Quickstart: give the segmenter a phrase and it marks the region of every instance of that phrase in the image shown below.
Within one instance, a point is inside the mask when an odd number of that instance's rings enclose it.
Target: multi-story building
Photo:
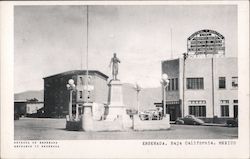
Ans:
[[[72,94],[72,98],[73,114],[76,113],[76,103],[80,106],[87,102],[87,101],[93,103],[93,111],[99,111],[95,109],[103,108],[107,104],[108,94],[108,89],[107,82],[108,76],[98,71],[94,70],[88,70],[88,79],[86,79],[87,75],[87,70],[74,70],[72,71],[65,72],[47,77],[44,78],[44,110],[47,117],[64,117],[69,114],[69,108],[70,92],[66,86],[69,80],[69,79],[73,79],[76,87]],[[88,81],[88,86],[86,90],[86,85]]]
[[[238,118],[238,112],[238,66],[236,57],[226,57],[224,50],[224,37],[216,32],[209,30],[203,30],[193,34],[192,36],[187,39],[189,44],[195,43],[191,45],[184,57],[170,60],[162,61],[162,74],[165,73],[169,76],[169,84],[166,90],[166,110],[170,115],[171,120],[176,120],[177,117],[182,117],[188,115],[193,115],[202,119],[208,122],[224,122],[230,118]],[[209,42],[206,41],[213,41],[213,45],[209,47]],[[214,42],[220,38],[220,45]],[[196,37],[195,41],[192,41],[194,37]],[[203,41],[206,45],[201,45]],[[214,43],[218,45],[216,48]],[[223,51],[221,53],[217,50]],[[202,37],[203,34],[206,38]]]

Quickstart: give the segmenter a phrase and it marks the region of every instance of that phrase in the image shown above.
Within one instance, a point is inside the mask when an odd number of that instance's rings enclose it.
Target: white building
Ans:
[[[162,61],[162,74],[165,73],[169,76],[170,83],[166,90],[166,110],[170,115],[171,120],[176,120],[177,117],[182,117],[190,114],[200,118],[208,122],[224,122],[229,118],[234,118],[238,117],[238,66],[236,57],[226,57],[224,50],[224,37],[216,32],[209,30],[203,30],[195,33],[190,37],[188,39],[188,52],[184,58]],[[207,37],[201,40],[201,35]],[[211,44],[211,40],[213,45],[209,46],[209,41]],[[221,40],[216,44],[217,39]],[[206,45],[201,45],[203,41]]]

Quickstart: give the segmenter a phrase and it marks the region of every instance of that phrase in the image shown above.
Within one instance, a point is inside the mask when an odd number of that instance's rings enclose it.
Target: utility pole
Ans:
[[[89,101],[89,95],[88,82],[89,78],[88,80],[89,75],[88,64],[88,35],[89,29],[88,31],[89,25],[89,18],[88,11],[89,13],[88,8],[88,4],[86,7],[86,13],[87,11],[86,16],[87,14],[86,21],[87,24],[86,27],[87,25],[86,30],[86,70],[85,85],[86,86],[85,89],[87,90],[83,91],[87,94],[85,96],[87,104]]]
[[[183,93],[183,97],[181,98],[183,98],[182,103],[182,117],[184,117],[184,112],[185,98],[185,62],[187,58],[188,54],[187,56],[187,53],[183,53],[183,80],[182,78],[183,84],[183,91],[182,89]]]

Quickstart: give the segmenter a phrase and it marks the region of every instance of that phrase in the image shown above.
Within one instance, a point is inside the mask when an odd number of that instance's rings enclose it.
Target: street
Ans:
[[[169,130],[149,131],[132,131],[132,130],[124,132],[95,132],[73,131],[69,131],[65,130],[66,120],[64,119],[40,118],[20,118],[20,120],[15,120],[14,123],[15,136],[14,139],[17,140],[93,140],[91,139],[98,140],[125,140],[129,139],[133,140],[148,139],[233,139],[238,137],[238,128],[233,127],[205,126],[183,125],[177,125],[171,124],[171,128]]]

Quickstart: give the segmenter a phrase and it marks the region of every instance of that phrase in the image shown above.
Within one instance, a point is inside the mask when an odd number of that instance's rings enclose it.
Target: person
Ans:
[[[112,63],[112,72],[113,80],[119,80],[117,79],[118,71],[118,63],[122,62],[117,58],[116,53],[114,53],[113,56],[113,58],[111,58],[110,65],[109,65],[110,67]]]

